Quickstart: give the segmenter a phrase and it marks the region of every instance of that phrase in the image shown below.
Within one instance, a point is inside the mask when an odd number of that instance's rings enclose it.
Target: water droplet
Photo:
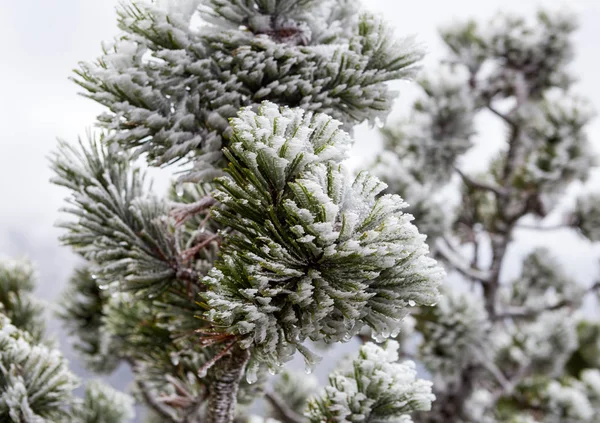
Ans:
[[[175,191],[176,189],[176,194],[178,197],[182,197],[184,193],[184,189],[182,184],[180,183],[179,182],[176,186]]]
[[[248,384],[252,384],[256,382],[258,378],[256,373],[247,373],[246,376],[246,380]]]
[[[204,366],[199,369],[198,374],[199,377],[202,378],[206,377],[208,371],[208,367],[210,366]]]
[[[409,300],[408,302],[409,306],[414,307],[416,304],[414,300]]]
[[[317,355],[312,352],[307,348],[301,344],[297,344],[296,347],[300,353],[304,356],[305,366],[305,371],[308,375],[312,373],[317,363],[321,361],[321,357]]]
[[[246,372],[246,381],[248,384],[252,384],[256,382],[258,379],[259,363],[255,361],[251,361],[248,365]]]
[[[374,341],[378,343],[382,343],[385,342],[389,335],[387,337],[385,333],[372,333],[371,336]]]

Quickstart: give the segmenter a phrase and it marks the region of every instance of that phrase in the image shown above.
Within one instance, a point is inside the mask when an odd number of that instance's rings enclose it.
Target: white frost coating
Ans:
[[[587,397],[585,392],[574,386],[563,386],[559,381],[552,380],[547,389],[547,394],[549,398],[549,405],[552,411],[558,415],[582,421],[588,421],[594,416],[595,412]]]
[[[493,406],[494,399],[492,393],[484,389],[479,389],[474,392],[466,402],[466,408],[472,421],[479,423],[493,423],[496,421],[488,417],[490,406]]]
[[[383,421],[393,421],[405,423],[412,423],[410,413],[421,410],[429,410],[435,398],[431,391],[432,383],[421,379],[417,379],[415,363],[411,361],[398,363],[398,342],[389,340],[383,348],[372,343],[368,343],[361,347],[358,357],[346,363],[344,367],[336,371],[329,376],[330,383],[320,396],[310,401],[307,415],[312,423],[334,421],[338,422],[351,421],[356,422]],[[379,404],[387,404],[380,408]]]
[[[158,7],[163,10],[170,15],[177,15],[182,18],[188,22],[190,21],[193,15],[198,9],[203,0],[155,0]]]
[[[542,310],[564,301],[574,301],[578,303],[585,291],[583,287],[566,274],[564,269],[560,265],[557,258],[553,256],[547,248],[537,248],[525,257],[520,277],[505,289],[503,294],[507,302],[518,307],[525,307],[535,310]]]
[[[589,393],[590,397],[595,399],[600,407],[600,369],[585,369],[581,374],[580,378],[582,382],[586,387]]]
[[[585,181],[594,165],[595,159],[592,146],[587,136],[586,125],[593,118],[594,114],[589,104],[583,100],[563,94],[557,98],[549,96],[538,103],[533,103],[522,109],[522,119],[528,123],[525,128],[527,138],[525,156],[525,173],[524,177],[527,182],[539,185],[544,193],[547,207],[552,206],[558,202],[565,188],[573,181],[578,180]]]

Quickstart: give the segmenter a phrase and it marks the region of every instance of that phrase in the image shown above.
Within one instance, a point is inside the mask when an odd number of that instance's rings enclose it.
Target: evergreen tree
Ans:
[[[148,421],[179,422],[228,422],[260,418],[247,416],[247,406],[265,394],[276,417],[286,421],[411,421],[411,413],[432,407],[431,385],[416,378],[414,363],[398,363],[397,345],[392,341],[384,348],[367,343],[356,359],[330,376],[330,385],[307,403],[309,396],[287,389],[270,392],[266,372],[276,373],[299,351],[310,370],[320,358],[307,341],[329,344],[347,341],[366,327],[379,339],[397,335],[410,308],[436,304],[443,271],[428,254],[428,246],[404,209],[408,206],[397,194],[380,194],[387,186],[366,171],[353,178],[343,163],[352,142],[349,132],[356,123],[386,118],[394,97],[386,82],[412,76],[421,55],[408,41],[398,41],[382,19],[360,11],[358,0],[176,0],[164,2],[125,4],[118,11],[121,33],[96,62],[82,64],[73,79],[84,89],[84,95],[107,107],[97,122],[100,129],[75,146],[62,142],[51,160],[56,182],[70,191],[62,240],[87,262],[73,275],[60,313],[86,362],[96,371],[112,372],[121,361],[129,364],[135,376],[135,397],[149,409]],[[154,193],[137,161],[140,156],[151,166],[178,166],[179,177],[166,199]],[[99,404],[116,403],[111,394],[93,385],[90,389]],[[122,414],[108,409],[100,418],[117,420]]]
[[[91,382],[87,385],[84,398],[80,400],[72,393],[79,384],[78,378],[69,371],[66,361],[50,340],[44,340],[43,310],[39,304],[29,296],[36,283],[35,273],[30,263],[20,260],[0,259],[0,422],[34,423],[55,422],[96,423],[118,423],[130,421],[133,416],[132,398],[98,382]]]
[[[389,184],[389,192],[401,195],[409,204],[417,226],[428,235],[433,255],[444,263],[454,282],[447,284],[438,306],[414,313],[417,349],[414,342],[403,342],[402,355],[416,354],[433,378],[436,398],[432,412],[419,414],[419,422],[524,423],[596,423],[600,414],[598,345],[600,323],[582,309],[584,301],[600,292],[600,282],[589,285],[573,279],[569,269],[563,269],[551,251],[541,247],[523,258],[521,275],[511,281],[506,275],[508,250],[513,245],[515,232],[533,219],[537,222],[527,230],[551,230],[560,228],[577,231],[591,242],[598,242],[600,207],[597,193],[583,196],[558,226],[545,217],[560,209],[568,186],[577,181],[584,181],[598,160],[586,135],[586,127],[593,115],[585,100],[574,95],[568,66],[573,56],[572,35],[577,25],[572,16],[540,12],[535,21],[502,14],[485,26],[471,21],[444,29],[441,34],[449,53],[436,75],[421,79],[422,94],[412,109],[410,118],[384,128],[385,148],[373,170]],[[460,158],[487,134],[476,134],[475,118],[486,113],[504,124],[505,143],[484,173],[470,174],[461,170]],[[450,206],[453,197],[459,199],[457,207]]]

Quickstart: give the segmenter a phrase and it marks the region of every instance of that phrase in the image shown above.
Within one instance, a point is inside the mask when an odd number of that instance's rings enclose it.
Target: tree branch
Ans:
[[[464,276],[484,283],[490,280],[490,276],[489,272],[484,271],[472,267],[468,264],[465,261],[461,256],[453,251],[449,246],[448,241],[438,237],[436,244],[437,251],[443,258],[449,262],[454,270],[456,270]]]
[[[515,126],[516,128],[516,124],[510,117],[496,109],[493,105],[492,107],[491,101],[486,104],[486,108],[492,113],[496,116],[498,117],[510,126],[514,128]]]
[[[575,306],[578,300],[581,300],[587,295],[593,292],[600,290],[600,280],[588,288],[577,301],[576,299],[564,299],[552,305],[545,307],[535,309],[533,308],[513,308],[506,311],[495,316],[495,320],[512,319],[532,319],[545,312],[558,310],[562,308]]]
[[[507,384],[502,386],[493,396],[492,403],[495,405],[502,396],[509,395],[513,395],[515,389],[525,378],[529,373],[531,369],[531,362],[526,364],[522,365],[512,378],[511,377]]]
[[[489,184],[481,181],[477,181],[468,176],[457,167],[455,165],[454,169],[462,179],[465,184],[466,185],[471,188],[476,189],[493,192],[498,196],[506,196],[506,190],[499,186],[493,184]]]
[[[265,398],[270,404],[280,415],[279,417],[283,417],[285,423],[305,423],[308,421],[303,416],[297,413],[287,405],[281,397],[277,394],[273,392],[265,392]]]
[[[151,394],[149,389],[146,383],[142,380],[136,377],[135,380],[141,394],[144,399],[145,403],[149,406],[167,422],[177,423],[181,423],[184,421],[178,417],[169,407],[164,404],[158,399]]]
[[[218,234],[206,234],[207,237],[198,244],[186,250],[182,251],[181,256],[184,263],[187,263],[192,258],[201,250],[206,247],[212,242],[218,239],[220,235]]]
[[[178,203],[171,209],[170,215],[175,219],[177,227],[178,226],[182,225],[186,220],[199,213],[206,210],[218,202],[210,196],[206,196],[196,202],[188,204],[182,204]]]
[[[530,225],[520,224],[519,224],[515,226],[515,228],[520,229],[534,230],[543,231],[551,231],[569,228],[571,228],[571,226],[567,224],[559,224],[548,226]]]

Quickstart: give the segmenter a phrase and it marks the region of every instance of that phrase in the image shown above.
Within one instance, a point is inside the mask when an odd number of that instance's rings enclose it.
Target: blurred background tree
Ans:
[[[440,32],[449,52],[436,71],[420,79],[422,94],[414,103],[410,116],[382,129],[386,150],[379,155],[373,171],[389,184],[388,191],[399,194],[409,203],[417,226],[426,234],[434,256],[443,261],[450,275],[439,305],[415,314],[414,335],[404,342],[406,355],[416,355],[433,379],[436,398],[432,412],[418,416],[419,422],[596,422],[600,413],[600,370],[598,363],[597,315],[588,306],[596,303],[600,280],[590,284],[573,277],[573,270],[561,265],[550,249],[540,247],[523,257],[520,276],[510,276],[507,251],[514,249],[518,230],[539,231],[572,230],[592,243],[598,241],[598,193],[584,194],[572,205],[567,188],[586,179],[599,160],[587,136],[588,124],[594,115],[588,102],[572,90],[574,78],[568,67],[574,57],[573,34],[577,26],[573,15],[540,11],[535,20],[501,14],[489,22],[454,23]],[[505,142],[484,172],[464,172],[462,158],[478,143],[486,143],[486,131],[475,123],[482,114],[490,115],[502,123]]]

